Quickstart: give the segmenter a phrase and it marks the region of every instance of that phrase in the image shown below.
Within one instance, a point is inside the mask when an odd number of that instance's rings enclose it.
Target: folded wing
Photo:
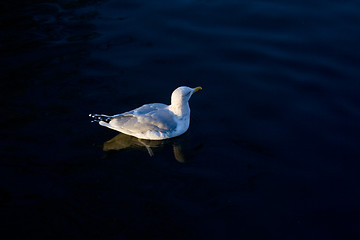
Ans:
[[[108,124],[113,128],[123,132],[134,133],[143,133],[149,131],[169,132],[176,129],[177,124],[174,118],[174,114],[166,108],[158,108],[162,106],[151,106],[143,106],[130,112],[120,115],[112,119]]]

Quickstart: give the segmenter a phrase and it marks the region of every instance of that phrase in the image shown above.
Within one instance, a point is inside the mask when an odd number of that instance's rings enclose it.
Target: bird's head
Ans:
[[[192,95],[194,93],[203,89],[200,87],[192,88],[184,86],[181,86],[174,90],[171,96],[171,104],[170,109],[178,116],[189,116],[190,112],[190,110],[188,102]]]
[[[202,87],[198,87],[192,88],[184,86],[181,86],[174,90],[171,96],[171,105],[174,106],[180,106],[187,103],[191,97],[193,93],[198,92],[196,91],[202,90]]]

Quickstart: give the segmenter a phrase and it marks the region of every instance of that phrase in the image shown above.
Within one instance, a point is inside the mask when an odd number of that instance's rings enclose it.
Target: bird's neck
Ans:
[[[185,117],[189,116],[190,112],[189,102],[177,102],[173,103],[173,101],[169,108],[173,113],[179,117]]]

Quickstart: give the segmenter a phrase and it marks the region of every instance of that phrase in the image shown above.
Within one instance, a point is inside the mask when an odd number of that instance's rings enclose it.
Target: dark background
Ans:
[[[54,0],[8,1],[0,2],[0,104],[1,108],[0,181],[0,239],[360,239],[360,190],[359,186],[360,128],[360,3],[356,1],[324,0],[307,1],[175,0],[171,1],[117,0],[90,1]],[[132,138],[124,138],[116,132],[89,122],[88,113],[116,114],[153,102],[169,103],[171,92],[180,85],[202,86],[203,90],[192,97],[190,104],[192,111],[191,127],[186,134],[176,139],[150,143],[155,156],[150,157],[144,147]],[[116,136],[110,145],[106,142]]]

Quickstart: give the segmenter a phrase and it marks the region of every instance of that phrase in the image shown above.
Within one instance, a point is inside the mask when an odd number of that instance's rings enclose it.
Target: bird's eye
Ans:
[[[191,92],[189,92],[184,96],[189,96]]]

